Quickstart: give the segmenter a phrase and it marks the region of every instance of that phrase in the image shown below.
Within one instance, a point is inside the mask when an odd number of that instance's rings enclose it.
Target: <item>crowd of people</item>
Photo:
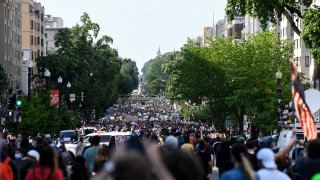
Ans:
[[[276,143],[272,137],[268,136],[256,140],[240,135],[227,135],[218,133],[208,124],[197,122],[188,122],[177,119],[170,120],[150,119],[133,122],[117,121],[108,122],[103,125],[107,131],[131,131],[131,136],[128,140],[116,146],[111,142],[107,145],[102,146],[100,136],[93,136],[90,140],[91,146],[86,146],[81,137],[78,143],[76,156],[71,163],[67,157],[64,142],[58,142],[50,135],[40,134],[32,140],[28,137],[20,136],[16,137],[12,134],[3,133],[0,146],[1,153],[0,174],[0,179],[15,180],[25,179],[30,180],[60,180],[64,179],[77,180],[93,179],[98,180],[107,180],[111,179],[122,180],[181,180],[209,180],[217,168],[220,180],[237,179],[259,179],[263,180],[276,179],[311,179],[315,180],[320,178],[320,140],[312,140],[306,143],[302,140],[296,145],[297,140],[294,129],[290,141],[286,147],[280,149],[274,148]],[[158,113],[152,113],[155,117]]]

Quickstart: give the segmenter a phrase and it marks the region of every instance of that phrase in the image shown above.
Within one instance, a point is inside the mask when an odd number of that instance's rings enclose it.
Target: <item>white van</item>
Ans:
[[[111,137],[114,137],[115,139],[116,144],[118,147],[118,144],[125,141],[129,139],[131,135],[131,132],[99,132],[97,133],[93,133],[89,134],[84,137],[84,143],[88,146],[90,145],[90,141],[89,143],[90,138],[97,135],[100,136],[100,145],[105,144],[105,145],[109,145],[109,144]]]

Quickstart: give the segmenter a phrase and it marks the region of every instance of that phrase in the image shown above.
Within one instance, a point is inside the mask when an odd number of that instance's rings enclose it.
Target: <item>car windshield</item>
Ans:
[[[111,136],[109,135],[100,135],[100,143],[105,143],[109,142]],[[92,136],[86,136],[84,139],[84,143],[90,143],[90,141],[89,141],[91,137],[94,137]]]
[[[60,138],[63,134],[64,136],[65,137],[71,137],[76,133],[73,131],[61,131],[60,134]]]
[[[94,133],[94,129],[93,128],[91,129],[85,129],[84,132],[86,134]]]

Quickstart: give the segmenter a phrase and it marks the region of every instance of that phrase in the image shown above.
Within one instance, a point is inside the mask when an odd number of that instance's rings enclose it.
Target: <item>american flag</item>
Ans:
[[[306,138],[310,140],[318,138],[317,137],[317,128],[312,114],[305,100],[304,89],[300,81],[299,74],[297,70],[297,68],[294,62],[291,62],[291,75],[292,93],[292,97],[296,113],[296,115],[299,120],[302,129]]]

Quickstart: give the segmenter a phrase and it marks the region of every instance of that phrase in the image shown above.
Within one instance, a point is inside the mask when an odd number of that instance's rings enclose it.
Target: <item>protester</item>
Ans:
[[[100,136],[96,136],[98,135],[94,136],[93,136],[91,140],[91,147],[87,149],[84,153],[84,157],[86,160],[88,169],[89,169],[90,174],[92,174],[93,170],[94,162],[99,150]]]
[[[83,137],[80,137],[80,139],[78,143],[77,142],[76,150],[76,154],[77,156],[82,155],[84,150],[86,146],[86,143],[85,145]]]
[[[262,148],[264,149],[260,149],[257,154],[258,164],[262,169],[260,169],[257,173],[260,180],[268,180],[273,179],[290,180],[290,177],[286,174],[278,170],[275,161],[275,155],[273,151],[271,149],[267,148]]]
[[[52,147],[48,146],[44,146],[40,152],[40,159],[39,166],[29,171],[26,177],[26,180],[46,180],[50,179],[53,180],[63,180],[63,174],[62,170],[58,168],[58,161],[56,152]]]
[[[302,153],[304,149],[304,140],[300,139],[298,142],[298,147],[295,148],[292,153],[292,159],[295,160],[296,160],[296,155],[297,157],[298,158],[303,156],[303,155]]]
[[[210,152],[209,154],[206,150],[205,140],[200,140],[199,145],[199,150],[196,154],[196,156],[198,156],[202,165],[203,170],[204,174],[202,179],[205,180],[206,180],[210,179],[212,172],[212,164]]]
[[[241,143],[237,143],[233,145],[231,151],[231,158],[233,162],[235,167],[232,169],[223,173],[221,176],[221,180],[252,180],[257,179],[257,178],[254,172],[248,159],[247,158],[247,151],[246,147],[242,144]]]
[[[76,157],[74,163],[72,167],[72,172],[70,178],[70,180],[89,180],[90,178],[90,174],[88,169],[86,165],[86,161],[84,157],[80,155]]]
[[[185,135],[184,138],[184,143],[181,147],[181,150],[188,153],[193,154],[194,154],[194,149],[193,145],[189,143],[190,141],[190,139],[188,135]]]
[[[0,139],[0,151],[1,155],[0,160],[0,179],[13,180],[18,180],[19,178],[19,174],[16,166],[10,156],[8,156],[7,152],[8,148],[8,144],[6,140],[5,139],[1,139],[1,136]]]
[[[302,180],[307,180],[312,179],[312,178],[315,174],[320,172],[320,140],[318,139],[314,140],[311,140],[308,144],[306,148],[306,150],[307,156],[298,159],[293,167],[293,171],[297,173],[299,179],[300,178]]]

